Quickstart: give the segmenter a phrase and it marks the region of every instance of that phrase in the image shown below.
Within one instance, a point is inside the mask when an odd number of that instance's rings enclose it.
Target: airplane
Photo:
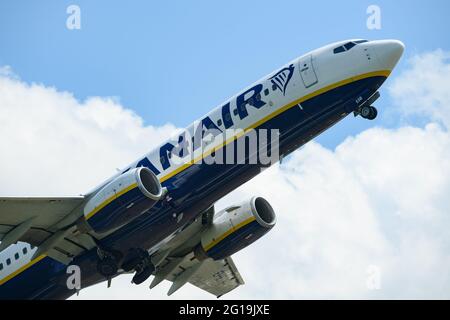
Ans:
[[[150,289],[165,280],[172,282],[168,295],[172,294],[188,283],[219,297],[245,283],[231,257],[270,231],[276,223],[275,211],[266,199],[256,196],[220,210],[216,210],[215,202],[302,146],[350,114],[370,120],[376,119],[378,111],[372,104],[380,97],[379,89],[391,73],[405,50],[403,43],[397,40],[375,40],[351,39],[330,44],[310,52],[295,59],[241,91],[183,130],[87,193],[72,197],[0,197],[0,299],[66,299],[83,289],[101,282],[106,282],[109,288],[114,277],[125,273],[134,274],[132,281],[137,286],[153,276]],[[265,130],[271,135],[269,143],[259,135],[256,140],[256,150],[239,152],[239,145],[251,144],[251,135]],[[273,162],[251,161],[262,148],[273,148],[273,154],[279,154]],[[225,163],[214,158],[220,153],[233,154]]]

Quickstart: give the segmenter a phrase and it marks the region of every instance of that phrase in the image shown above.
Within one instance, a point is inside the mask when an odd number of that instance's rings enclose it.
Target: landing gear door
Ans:
[[[305,87],[308,88],[317,83],[318,79],[313,66],[312,59],[312,55],[302,58],[299,62],[299,68],[301,77]]]

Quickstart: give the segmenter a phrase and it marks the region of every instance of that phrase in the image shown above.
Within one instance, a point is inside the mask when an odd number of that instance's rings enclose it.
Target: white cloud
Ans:
[[[450,136],[448,131],[450,103],[445,87],[450,88],[448,53],[437,51],[415,57],[408,68],[393,83],[389,91],[404,114],[419,113],[429,119],[424,127],[405,126],[395,129],[373,128],[345,140],[333,151],[313,142],[293,154],[283,164],[272,167],[219,202],[219,208],[257,194],[267,198],[278,212],[278,224],[268,235],[233,257],[247,283],[223,298],[277,298],[450,298],[450,235],[448,231],[450,224]],[[155,128],[143,126],[141,119],[112,99],[94,98],[82,103],[75,100],[71,95],[38,85],[29,86],[15,79],[2,77],[0,81],[0,106],[7,106],[7,115],[0,115],[3,150],[11,149],[10,154],[0,159],[2,171],[0,192],[19,193],[23,191],[45,193],[58,191],[81,192],[86,185],[99,182],[118,165],[124,164],[167,135],[174,127]],[[164,299],[170,283],[165,282],[150,291],[147,283],[140,286],[129,284],[131,276],[122,276],[113,280],[112,288],[107,289],[104,283],[81,291],[79,298],[107,298]],[[214,298],[188,285],[170,298]],[[381,289],[368,290],[369,268],[372,264],[381,270]],[[17,170],[30,162],[33,179]],[[55,174],[65,168],[70,168],[70,173]],[[416,79],[423,68],[423,80]],[[69,187],[66,182],[72,179],[75,183]]]
[[[0,146],[2,151],[0,159],[1,172],[0,179],[0,195],[72,195],[86,192],[116,172],[116,168],[122,168],[154,147],[175,130],[175,126],[168,124],[161,127],[145,126],[141,118],[132,111],[122,106],[117,99],[93,97],[81,102],[75,99],[72,94],[38,84],[27,84],[12,76],[11,69],[5,66],[0,73]]]
[[[408,62],[410,67],[402,76],[396,79],[390,89],[390,93],[396,102],[396,106],[407,116],[415,115],[424,116],[432,120],[443,124],[450,129],[450,85],[450,53],[439,49],[435,51],[413,56]]]

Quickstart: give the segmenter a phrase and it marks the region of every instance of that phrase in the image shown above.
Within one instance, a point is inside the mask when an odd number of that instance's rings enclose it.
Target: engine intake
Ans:
[[[246,247],[267,233],[276,224],[276,216],[274,211],[268,201],[261,197],[254,197],[240,205],[232,206],[216,214],[213,221],[212,225],[205,230],[202,235],[200,244],[194,249],[194,253],[198,260],[203,260],[209,257],[215,260],[219,260],[227,257]]]
[[[153,207],[162,197],[163,193],[161,185],[155,174],[149,169],[145,167],[140,167],[127,171],[110,182],[105,186],[87,202],[84,208],[84,219],[90,229],[98,233],[102,233],[110,231],[123,226]]]

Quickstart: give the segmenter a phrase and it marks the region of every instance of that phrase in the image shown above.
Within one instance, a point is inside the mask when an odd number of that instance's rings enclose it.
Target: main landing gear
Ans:
[[[98,247],[97,252],[99,258],[97,262],[97,271],[108,280],[108,287],[110,287],[112,277],[116,275],[118,271],[119,262],[122,258],[122,255],[120,251],[112,250],[105,250]]]
[[[139,248],[131,248],[125,257],[122,263],[122,268],[125,272],[129,272],[135,269],[135,274],[132,279],[132,283],[136,284],[140,284],[147,280],[151,276],[155,269],[154,265],[152,264],[150,256],[146,250]]]
[[[132,283],[136,284],[140,284],[147,280],[152,275],[155,270],[155,266],[152,264],[150,255],[146,250],[139,248],[131,248],[125,256],[119,251],[115,250],[106,250],[99,247],[97,249],[98,258],[97,267],[97,271],[108,280],[108,288],[111,284],[111,279],[119,272],[119,265],[123,271],[128,272],[136,271],[132,279]]]

